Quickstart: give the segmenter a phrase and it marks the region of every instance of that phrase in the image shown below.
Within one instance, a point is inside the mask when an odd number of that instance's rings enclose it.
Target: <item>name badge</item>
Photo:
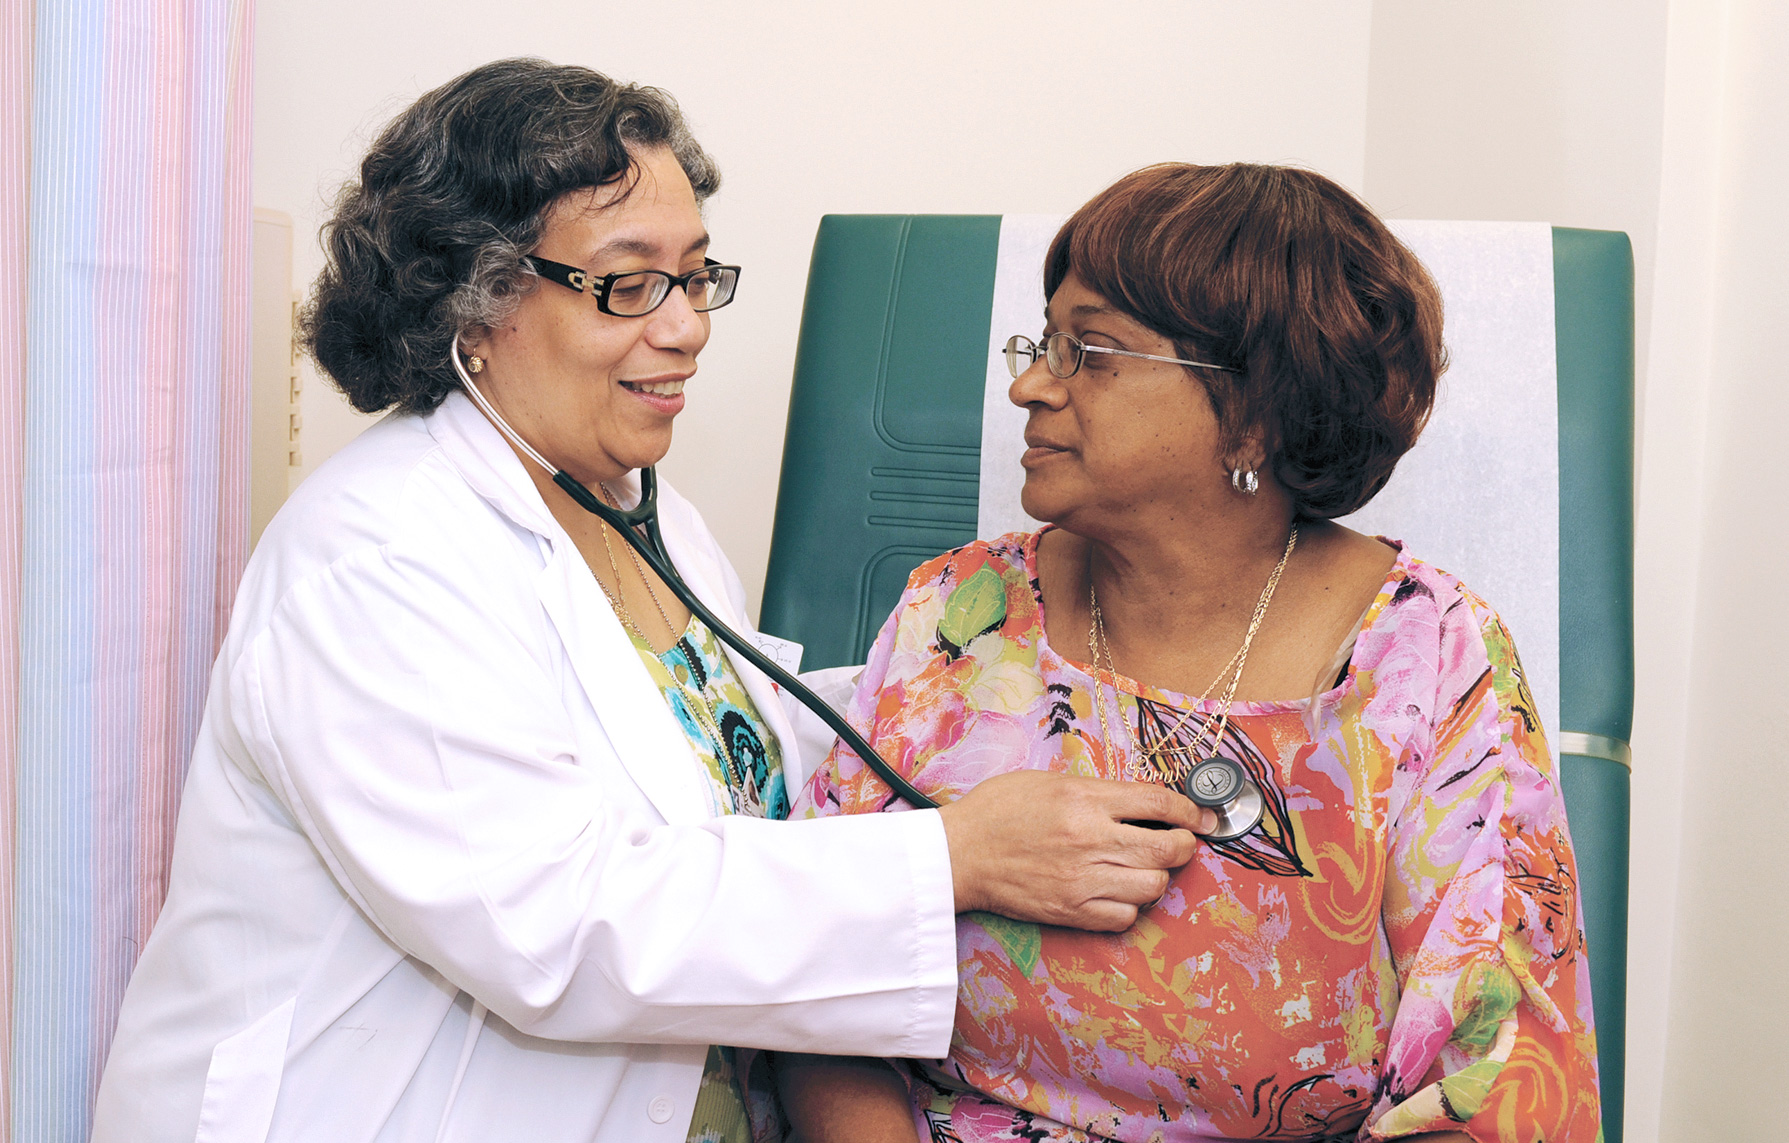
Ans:
[[[761,632],[753,632],[753,640],[760,651],[792,675],[798,673],[803,655],[804,648],[802,644]]]

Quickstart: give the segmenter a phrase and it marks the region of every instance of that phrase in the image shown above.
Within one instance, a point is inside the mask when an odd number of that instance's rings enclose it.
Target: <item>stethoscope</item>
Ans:
[[[939,803],[917,790],[877,754],[860,733],[808,687],[713,614],[679,575],[667,553],[659,526],[655,468],[649,465],[640,470],[640,498],[633,508],[624,510],[608,505],[574,477],[548,461],[514,430],[483,394],[463,366],[457,344],[448,356],[467,394],[501,432],[528,458],[541,467],[581,508],[599,517],[624,539],[682,603],[727,646],[790,693],[835,732],[901,798],[917,808],[937,808]]]
[[[1238,763],[1228,758],[1214,756],[1195,765],[1181,783],[1181,791],[1196,804],[1213,810],[1217,816],[1217,827],[1201,836],[1211,841],[1223,841],[1241,837],[1254,829],[1264,817],[1265,799],[1258,785]]]
[[[849,723],[808,687],[716,617],[679,575],[665,548],[659,526],[655,467],[640,468],[640,498],[631,510],[611,507],[568,473],[549,462],[515,431],[484,395],[463,366],[457,344],[448,356],[468,396],[509,441],[546,472],[581,508],[599,517],[623,538],[682,603],[725,644],[799,700],[841,738],[899,797],[916,808],[938,808],[939,803],[922,793],[891,767]],[[1214,810],[1219,818],[1217,831],[1204,835],[1210,840],[1227,840],[1249,832],[1261,819],[1265,803],[1258,787],[1236,762],[1215,756],[1195,766],[1182,783],[1182,792],[1197,804]]]

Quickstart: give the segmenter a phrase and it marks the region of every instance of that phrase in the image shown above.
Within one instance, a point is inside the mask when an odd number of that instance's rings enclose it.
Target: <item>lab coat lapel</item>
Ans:
[[[537,585],[542,605],[555,628],[572,667],[624,769],[669,824],[692,824],[715,816],[710,794],[688,741],[573,542],[550,513],[513,450],[464,394],[455,390],[429,418],[427,427],[474,490],[510,519],[541,537],[549,555]],[[631,476],[616,489],[623,498],[637,499],[638,480]]]
[[[479,495],[514,522],[544,537],[564,536],[513,449],[462,391],[455,390],[425,419],[426,428],[443,449],[456,470]]]
[[[575,546],[567,539],[556,544],[540,582],[541,601],[560,637],[571,664],[624,768],[669,824],[694,824],[715,816],[688,740],[639,657],[638,652],[611,608],[599,593],[592,575]]]

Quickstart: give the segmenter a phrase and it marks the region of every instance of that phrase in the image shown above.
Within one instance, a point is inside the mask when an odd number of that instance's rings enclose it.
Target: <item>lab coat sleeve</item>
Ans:
[[[686,827],[653,824],[612,804],[597,773],[617,760],[580,753],[534,584],[509,582],[460,550],[407,550],[396,544],[347,556],[293,587],[239,660],[232,681],[231,708],[255,769],[287,806],[345,891],[389,938],[525,1033],[568,1040],[731,1044],[837,1053],[941,1057],[947,1049],[955,994],[955,940],[947,850],[937,814],[874,815],[806,824],[727,818]]]

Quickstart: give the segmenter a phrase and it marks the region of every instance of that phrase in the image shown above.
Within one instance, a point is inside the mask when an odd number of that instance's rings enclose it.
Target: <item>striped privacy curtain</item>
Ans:
[[[91,1104],[128,977],[162,902],[182,777],[247,542],[251,0],[3,0],[0,12],[0,244],[6,253],[0,284],[0,1101],[0,1143],[86,1140]]]

